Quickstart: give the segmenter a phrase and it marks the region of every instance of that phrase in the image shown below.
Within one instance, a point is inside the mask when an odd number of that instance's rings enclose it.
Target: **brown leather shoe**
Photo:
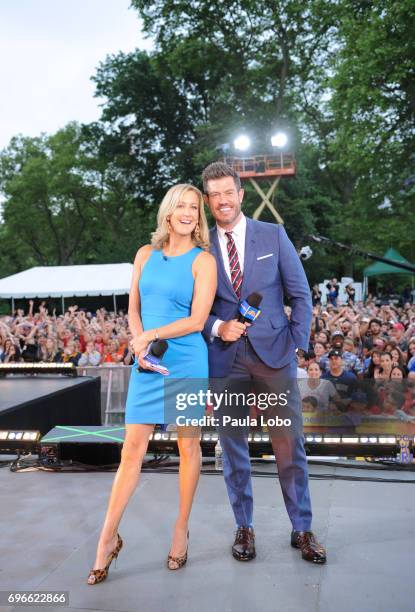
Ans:
[[[240,561],[248,561],[256,557],[255,544],[255,538],[254,531],[252,527],[244,527],[242,526],[237,529],[234,543],[232,547],[232,553],[234,558]]]
[[[319,563],[321,564],[326,562],[326,549],[318,543],[312,531],[297,531],[293,530],[291,534],[291,546],[301,549],[303,559],[314,563]]]

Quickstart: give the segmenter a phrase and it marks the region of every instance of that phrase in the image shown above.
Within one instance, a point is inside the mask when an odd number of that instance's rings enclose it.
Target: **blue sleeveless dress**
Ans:
[[[172,385],[179,383],[180,391],[184,390],[183,383],[190,392],[189,383],[193,391],[205,386],[208,378],[208,359],[207,346],[201,332],[194,332],[184,336],[167,340],[168,348],[161,362],[169,371],[169,375],[165,376],[158,373],[137,371],[138,364],[137,357],[132,368],[126,402],[125,424],[137,423],[158,424],[172,423],[177,415],[183,414],[182,409],[177,412],[171,401]],[[192,270],[193,261],[203,249],[195,247],[182,255],[164,258],[162,251],[154,249],[144,266],[139,283],[141,317],[144,330],[158,328],[179,319],[190,316],[194,285]],[[203,415],[205,408],[192,406],[190,416],[199,418]],[[183,379],[194,379],[192,384]],[[170,393],[170,400],[165,400]],[[187,408],[184,413],[189,414]]]

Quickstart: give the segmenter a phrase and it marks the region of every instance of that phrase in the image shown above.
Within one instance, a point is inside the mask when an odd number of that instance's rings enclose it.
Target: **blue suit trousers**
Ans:
[[[275,456],[285,506],[294,530],[306,531],[311,530],[312,513],[308,479],[307,461],[304,446],[304,439],[302,429],[296,428],[287,435],[268,427]],[[219,433],[223,454],[223,472],[230,502],[234,513],[236,524],[240,526],[248,526],[253,524],[253,499],[250,460],[248,442],[248,426],[240,428],[236,436],[229,427],[219,426]],[[238,340],[237,354],[227,381],[233,383],[236,390],[240,381],[248,381],[257,392],[283,386],[285,381],[290,380],[295,385],[297,392],[291,393],[289,411],[302,425],[301,402],[296,381],[297,367],[295,359],[284,367],[277,369],[270,368],[261,361],[250,343],[247,335]],[[238,416],[249,416],[249,406],[238,407]]]

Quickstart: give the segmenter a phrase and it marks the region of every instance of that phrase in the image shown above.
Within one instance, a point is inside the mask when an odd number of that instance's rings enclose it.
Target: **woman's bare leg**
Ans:
[[[173,556],[180,556],[184,555],[187,547],[187,540],[188,522],[195,492],[198,483],[200,472],[200,427],[180,426],[177,428],[178,434],[178,444],[180,455],[179,480],[179,494],[180,496],[178,516],[175,523],[175,526],[170,554]]]
[[[94,565],[94,569],[103,568],[106,564],[109,554],[116,547],[118,527],[127,504],[137,485],[140,475],[143,458],[147,450],[150,435],[155,425],[139,424],[126,424],[126,435],[121,454],[121,461],[114,480],[103,527],[100,536]]]

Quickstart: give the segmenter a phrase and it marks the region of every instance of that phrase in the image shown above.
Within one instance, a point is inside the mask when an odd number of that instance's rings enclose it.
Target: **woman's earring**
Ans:
[[[172,232],[171,231],[171,226],[169,217],[167,217],[167,219],[168,233]]]

